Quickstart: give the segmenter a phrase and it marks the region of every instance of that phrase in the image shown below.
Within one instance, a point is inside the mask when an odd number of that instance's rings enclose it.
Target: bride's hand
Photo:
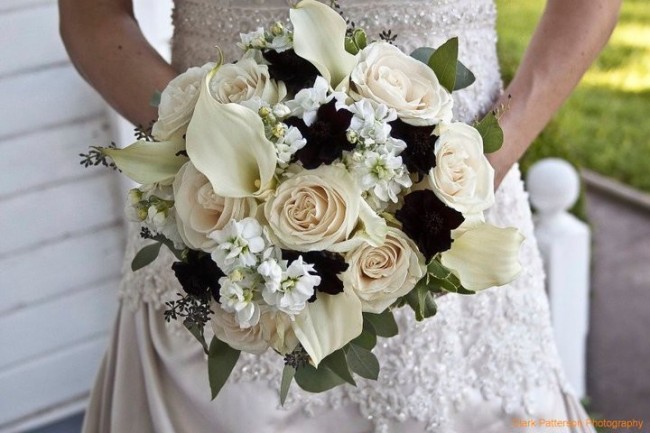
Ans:
[[[497,105],[506,104],[508,108],[501,117],[500,123],[504,131],[504,145],[500,150],[487,156],[496,171],[495,182],[498,187],[512,165],[517,162],[532,142],[546,125],[577,84],[584,73],[595,59],[609,38],[616,24],[621,0],[548,0],[544,13],[532,38],[517,72]]]
[[[142,34],[134,17],[131,0],[59,0],[60,32],[70,58],[80,73],[104,98],[115,109],[134,124],[147,125],[157,117],[156,111],[149,103],[153,94],[157,91],[162,91],[167,84],[177,73],[151,46]]]

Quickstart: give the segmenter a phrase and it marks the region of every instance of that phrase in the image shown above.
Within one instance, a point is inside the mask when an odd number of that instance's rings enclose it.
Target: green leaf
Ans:
[[[283,407],[289,390],[292,382],[296,373],[296,369],[289,365],[285,365],[283,372],[281,381],[280,394],[280,402]]]
[[[365,378],[375,380],[378,378],[380,368],[379,363],[375,355],[371,351],[352,343],[347,346],[346,355],[350,369],[354,372]]]
[[[160,105],[161,99],[161,92],[157,90],[153,93],[153,94],[149,102],[149,105],[152,107],[156,107],[156,108]]]
[[[457,64],[456,76],[456,80],[455,85],[453,89],[454,91],[463,89],[469,86],[475,82],[475,77],[473,73],[462,63],[459,60]]]
[[[376,346],[377,340],[376,333],[373,326],[368,322],[364,320],[363,325],[363,329],[360,335],[350,342],[367,349],[372,350]]]
[[[356,386],[356,383],[350,371],[346,357],[343,349],[339,349],[331,354],[322,361],[322,365],[329,369],[342,379],[351,384],[352,385]]]
[[[223,342],[216,337],[214,337],[211,342],[208,355],[208,369],[209,381],[213,400],[216,397],[226,382],[238,360],[241,351],[232,348],[226,343]]]
[[[367,313],[363,313],[364,321],[368,321],[373,327],[377,336],[389,338],[397,335],[399,331],[392,312],[388,309],[380,314]]]
[[[163,243],[157,242],[156,243],[143,247],[135,256],[131,264],[131,268],[134,272],[145,267],[150,264],[158,257],[162,244]]]
[[[367,36],[364,30],[360,28],[358,28],[354,30],[352,37],[356,46],[357,46],[359,50],[363,50],[367,45]]]
[[[430,59],[432,55],[435,51],[435,49],[428,47],[420,47],[413,51],[410,55],[412,57],[422,62],[423,63],[428,65]]]
[[[437,290],[432,290],[433,286],[448,292],[463,294],[475,294],[476,292],[466,289],[462,284],[456,275],[455,275],[448,269],[441,264],[438,260],[434,259],[427,265],[427,271],[432,280],[429,286],[429,291],[435,291]]]
[[[494,112],[489,112],[475,127],[482,136],[484,148],[484,153],[491,153],[500,149],[503,143],[504,137],[503,131],[500,126]]]
[[[434,71],[441,85],[451,92],[455,88],[457,66],[458,62],[458,38],[454,37],[447,41],[432,54],[428,62],[429,67]]]
[[[359,49],[354,41],[351,37],[346,37],[345,40],[345,48],[347,52],[354,55],[358,54],[359,50]]]
[[[405,296],[408,303],[414,311],[416,316],[416,320],[420,321],[433,316],[437,313],[437,307],[435,302],[434,295],[425,287],[421,286],[415,288]]]
[[[205,340],[203,327],[198,326],[196,323],[191,323],[187,319],[183,321],[183,324],[188,331],[197,339],[202,346],[205,353],[209,356],[209,349],[206,340]]]
[[[307,365],[296,370],[295,377],[296,383],[304,390],[309,392],[318,393],[323,392],[345,383],[345,381],[328,368],[322,366],[317,369],[310,364]]]

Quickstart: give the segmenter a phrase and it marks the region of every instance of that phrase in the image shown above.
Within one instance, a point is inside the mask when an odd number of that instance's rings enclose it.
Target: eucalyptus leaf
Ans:
[[[161,92],[157,90],[153,93],[153,94],[149,102],[149,105],[156,108],[160,105],[161,99]]]
[[[398,334],[399,330],[393,314],[389,309],[387,309],[380,314],[367,313],[363,313],[364,318],[364,322],[366,321],[370,323],[373,327],[377,336],[389,338]]]
[[[475,76],[462,62],[458,61],[457,65],[456,76],[456,80],[455,85],[453,91],[460,90],[469,86],[475,82]]]
[[[450,39],[438,48],[434,52],[429,59],[428,64],[430,68],[434,71],[441,85],[451,92],[454,90],[456,81],[456,75],[458,60],[458,38],[456,37]]]
[[[367,37],[366,33],[363,29],[359,28],[358,28],[353,31],[352,39],[353,38],[355,44],[358,48],[359,50],[363,50],[367,45]]]
[[[350,369],[362,377],[369,379],[377,380],[380,368],[379,363],[375,355],[371,351],[352,343],[347,346],[346,355]]]
[[[205,353],[209,356],[209,349],[207,343],[205,339],[203,327],[199,326],[195,323],[191,322],[186,319],[183,322],[183,324],[188,331],[197,339],[202,346]]]
[[[322,366],[317,369],[310,364],[307,365],[296,370],[295,377],[296,383],[304,390],[309,392],[318,393],[323,392],[345,383],[345,381],[332,371],[326,367]]]
[[[413,51],[410,55],[412,57],[422,62],[423,63],[428,65],[430,59],[432,55],[435,51],[435,49],[428,47],[420,47]]]
[[[351,341],[353,343],[357,345],[365,348],[371,350],[376,346],[377,340],[376,334],[374,329],[371,324],[364,320],[363,330],[360,335]]]
[[[415,312],[416,320],[420,321],[433,316],[437,313],[437,308],[433,294],[425,287],[420,286],[413,289],[406,297],[407,302]]]
[[[216,337],[214,337],[211,342],[208,354],[208,369],[209,381],[213,400],[216,397],[226,382],[237,362],[241,352],[232,348],[226,343],[223,342]]]
[[[503,131],[500,126],[497,118],[494,112],[491,111],[478,123],[474,126],[482,136],[484,148],[484,153],[492,153],[500,149],[503,143],[504,137]]]
[[[280,401],[282,406],[284,406],[290,387],[296,373],[296,369],[289,365],[285,365],[282,375],[280,391]]]
[[[352,385],[356,386],[356,382],[355,382],[351,372],[343,349],[339,349],[331,354],[322,361],[322,365],[329,369],[342,379],[351,384]]]
[[[142,248],[135,256],[131,264],[131,268],[134,272],[147,266],[153,262],[158,256],[162,245],[160,242],[156,242],[156,243],[148,245]]]

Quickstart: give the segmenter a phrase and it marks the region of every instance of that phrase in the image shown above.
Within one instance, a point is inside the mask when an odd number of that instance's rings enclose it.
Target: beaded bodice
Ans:
[[[407,420],[424,424],[430,432],[460,432],[456,414],[465,411],[497,410],[523,418],[538,415],[544,403],[536,400],[536,389],[556,387],[559,371],[543,283],[543,270],[534,237],[530,211],[518,168],[514,167],[506,177],[497,194],[497,204],[488,212],[488,219],[498,225],[519,227],[527,238],[521,253],[523,274],[510,286],[488,290],[475,296],[446,295],[439,300],[439,312],[432,320],[416,323],[410,310],[396,313],[400,329],[400,336],[379,343],[375,351],[383,366],[378,381],[360,381],[357,388],[346,386],[318,395],[308,395],[293,387],[287,407],[299,404],[309,412],[353,403],[379,432],[393,431],[393,423]],[[437,46],[452,36],[459,36],[461,60],[475,73],[477,80],[472,86],[455,94],[456,117],[468,121],[489,109],[502,89],[496,54],[495,7],[492,0],[340,0],[341,9],[356,23],[375,36],[386,29],[397,35],[396,44],[408,51],[421,46]],[[237,55],[239,34],[287,17],[287,0],[176,0],[174,15],[175,30],[173,53],[175,67],[180,70],[215,59],[214,45],[219,45],[231,60]],[[171,255],[158,257],[155,264],[133,274],[127,270],[121,289],[123,300],[136,308],[142,301],[158,306],[179,289],[170,268]],[[264,380],[279,389],[281,365],[278,357],[269,355],[243,356],[230,380],[239,381]],[[133,232],[125,261],[127,265],[142,243]]]

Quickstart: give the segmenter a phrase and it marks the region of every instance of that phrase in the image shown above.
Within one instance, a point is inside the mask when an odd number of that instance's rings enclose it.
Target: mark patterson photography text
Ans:
[[[573,420],[559,419],[513,419],[512,423],[513,427],[522,428],[544,427],[549,428],[574,428],[589,427],[612,429],[636,429],[641,430],[644,425],[644,420],[628,419],[624,420],[604,419],[593,419],[589,418]]]

